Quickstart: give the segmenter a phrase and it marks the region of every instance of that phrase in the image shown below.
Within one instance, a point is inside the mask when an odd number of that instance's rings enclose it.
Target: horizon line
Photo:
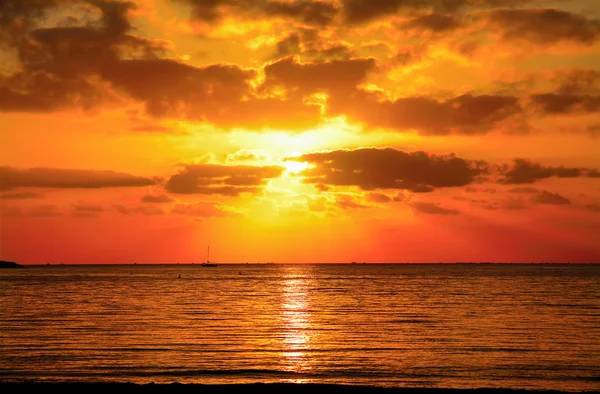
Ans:
[[[550,261],[544,262],[491,262],[483,261],[479,262],[461,261],[455,262],[218,262],[217,265],[598,265],[600,262],[554,262]],[[142,265],[146,266],[151,265],[171,265],[202,266],[202,263],[174,262],[133,262],[131,263],[16,263],[23,266],[96,266],[115,265],[125,266]],[[8,262],[13,262],[15,261],[2,260]]]

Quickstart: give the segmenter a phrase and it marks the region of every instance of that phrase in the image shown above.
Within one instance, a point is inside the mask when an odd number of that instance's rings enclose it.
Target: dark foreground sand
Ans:
[[[313,394],[320,393],[381,394],[423,394],[428,393],[443,394],[557,394],[566,392],[556,391],[516,390],[504,389],[438,389],[416,388],[383,388],[364,386],[357,386],[325,384],[301,384],[285,383],[263,384],[259,383],[255,384],[210,385],[196,384],[147,384],[141,385],[126,383],[48,383],[34,382],[12,383],[0,382],[0,393],[4,394],[13,393],[74,393],[89,394],[96,392],[103,394],[116,394],[120,392],[128,394],[133,393],[147,394],[151,393],[164,394],[212,393],[216,394],[239,393],[249,393]],[[594,391],[584,391],[589,394]]]

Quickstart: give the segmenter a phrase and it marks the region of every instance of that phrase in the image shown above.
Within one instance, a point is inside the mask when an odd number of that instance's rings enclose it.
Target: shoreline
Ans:
[[[573,391],[494,388],[473,388],[469,389],[447,388],[433,388],[387,387],[355,385],[308,383],[252,383],[242,384],[156,383],[141,384],[112,382],[40,382],[36,381],[4,382],[0,381],[0,392],[5,393],[43,392],[80,393],[86,390],[124,390],[128,393],[167,393],[171,394],[204,393],[230,393],[244,391],[267,393],[284,393],[288,394],[320,392],[333,393],[352,393],[357,394],[361,393],[378,394],[407,394],[411,393],[420,394],[428,393],[445,394],[470,394],[474,393],[511,394],[527,393],[538,394],[589,393],[597,393],[598,391],[589,390]]]

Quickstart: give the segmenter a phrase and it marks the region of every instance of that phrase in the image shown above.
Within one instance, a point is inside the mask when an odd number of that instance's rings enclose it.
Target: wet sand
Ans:
[[[504,389],[449,389],[427,388],[387,388],[364,386],[325,384],[295,384],[291,383],[211,385],[195,384],[145,384],[141,385],[129,383],[58,383],[36,382],[6,383],[0,382],[0,392],[4,394],[11,393],[85,393],[95,392],[106,393],[117,392],[146,394],[150,393],[163,394],[179,394],[208,393],[221,394],[245,392],[295,394],[315,393],[388,394],[423,394],[427,393],[442,394],[482,394],[486,393],[497,394],[548,394],[569,393],[562,391],[522,390]],[[579,391],[587,393],[598,393],[593,391]]]

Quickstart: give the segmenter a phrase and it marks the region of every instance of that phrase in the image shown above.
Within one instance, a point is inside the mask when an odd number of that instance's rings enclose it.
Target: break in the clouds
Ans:
[[[147,186],[155,184],[156,180],[113,171],[86,170],[47,168],[37,168],[23,169],[6,166],[0,166],[0,190],[8,190],[21,187],[42,188],[60,188],[64,189],[81,188],[129,187],[134,187]]]
[[[256,194],[261,191],[268,180],[274,178],[279,177],[283,171],[283,167],[275,166],[255,166],[239,165],[229,166],[214,164],[187,164],[176,174],[171,176],[166,185],[166,190],[171,193],[180,194],[213,194],[229,196],[236,196],[242,193]]]

